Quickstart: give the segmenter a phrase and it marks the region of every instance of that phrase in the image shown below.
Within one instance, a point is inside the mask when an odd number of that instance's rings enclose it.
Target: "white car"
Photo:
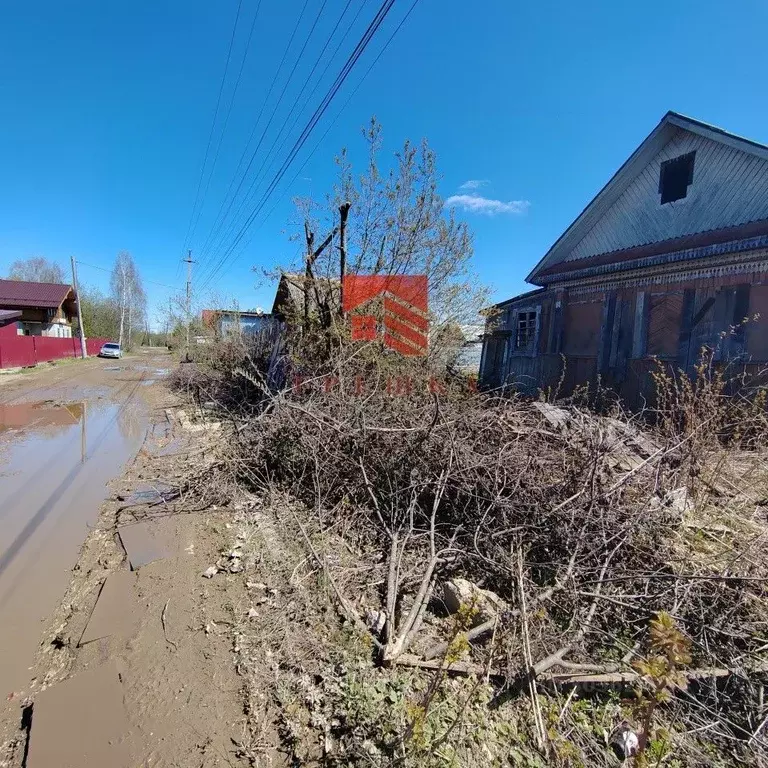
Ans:
[[[122,357],[122,353],[120,345],[117,343],[105,343],[101,348],[99,355],[100,357],[111,358],[116,358],[118,359]]]

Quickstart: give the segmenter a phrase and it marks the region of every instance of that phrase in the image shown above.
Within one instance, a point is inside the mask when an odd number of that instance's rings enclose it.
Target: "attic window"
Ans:
[[[687,188],[693,181],[693,174],[695,155],[694,151],[673,159],[662,162],[660,170],[659,185],[659,192],[661,196],[661,204],[683,199],[687,196]]]

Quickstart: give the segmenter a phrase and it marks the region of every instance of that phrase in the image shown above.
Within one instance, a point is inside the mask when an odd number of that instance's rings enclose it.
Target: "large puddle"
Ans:
[[[132,402],[117,404],[102,397],[86,401],[61,403],[50,401],[35,403],[0,405],[0,695],[5,696],[27,686],[43,620],[51,613],[63,596],[69,582],[71,569],[90,526],[97,520],[100,504],[107,494],[106,482],[120,474],[122,465],[139,449],[144,433],[145,423]]]

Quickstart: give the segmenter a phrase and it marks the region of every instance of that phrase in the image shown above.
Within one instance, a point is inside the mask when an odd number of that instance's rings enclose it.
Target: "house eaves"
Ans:
[[[509,306],[521,301],[525,301],[544,293],[548,290],[546,287],[541,287],[518,295],[495,304],[485,310],[487,312],[495,310],[502,310],[508,308]]]
[[[759,249],[768,248],[768,220],[761,220],[743,225],[689,235],[577,260],[556,263],[540,272],[540,277],[548,283],[631,270],[642,267],[653,266]]]

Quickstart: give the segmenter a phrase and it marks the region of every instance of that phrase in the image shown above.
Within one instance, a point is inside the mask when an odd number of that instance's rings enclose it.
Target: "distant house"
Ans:
[[[304,285],[306,280],[305,276],[294,273],[283,273],[278,284],[272,310],[273,315],[287,322],[300,322],[306,311],[310,316],[322,320],[339,311],[342,297],[340,281],[335,278],[321,277],[311,283],[309,292],[305,299]],[[483,344],[483,326],[448,324],[437,331],[437,340],[432,329],[428,335],[429,345],[435,344],[444,351],[446,364],[450,363],[453,368],[469,375],[478,376]],[[371,326],[371,338],[382,337],[387,329],[385,320],[387,300],[384,292],[376,293],[362,305],[352,310],[352,327],[354,328],[354,313],[361,309],[367,320],[372,317],[376,319],[375,327]],[[405,354],[411,354],[419,347],[414,341],[419,333],[426,333],[428,326],[426,312],[423,317],[424,327],[414,320],[418,315],[411,312],[406,324],[402,323],[402,315],[395,317],[399,330],[394,334],[402,339],[403,331],[410,344],[401,343]]]
[[[768,358],[768,146],[745,139],[670,111],[543,257],[526,279],[537,289],[497,304],[485,327],[480,383],[489,388],[510,385],[525,392],[558,385],[563,395],[581,384],[600,379],[635,404],[650,393],[650,371],[659,363],[690,371],[705,346],[712,348],[717,361],[737,361],[761,368]],[[743,324],[744,317],[762,314],[760,322]]]
[[[260,311],[246,311],[217,309],[215,310],[203,310],[201,319],[203,327],[218,336],[224,337],[234,334],[253,334],[272,327],[278,320],[271,314]]]
[[[339,280],[325,277],[320,277],[311,282],[306,298],[304,288],[306,280],[305,276],[294,273],[282,273],[277,288],[271,313],[282,320],[294,322],[298,319],[303,317],[305,312],[311,317],[325,317],[338,311],[340,307],[341,291]]]
[[[18,335],[18,322],[21,318],[22,312],[18,310],[0,310],[0,338]]]
[[[483,334],[484,329],[482,325],[460,325],[461,333],[463,338],[463,342],[460,348],[454,365],[460,370],[465,373],[476,376],[478,375],[482,358]]]
[[[20,312],[20,316],[10,321],[15,323],[18,335],[72,338],[72,323],[77,311],[76,297],[72,286],[64,284],[41,283],[7,280],[0,280],[0,312]]]

